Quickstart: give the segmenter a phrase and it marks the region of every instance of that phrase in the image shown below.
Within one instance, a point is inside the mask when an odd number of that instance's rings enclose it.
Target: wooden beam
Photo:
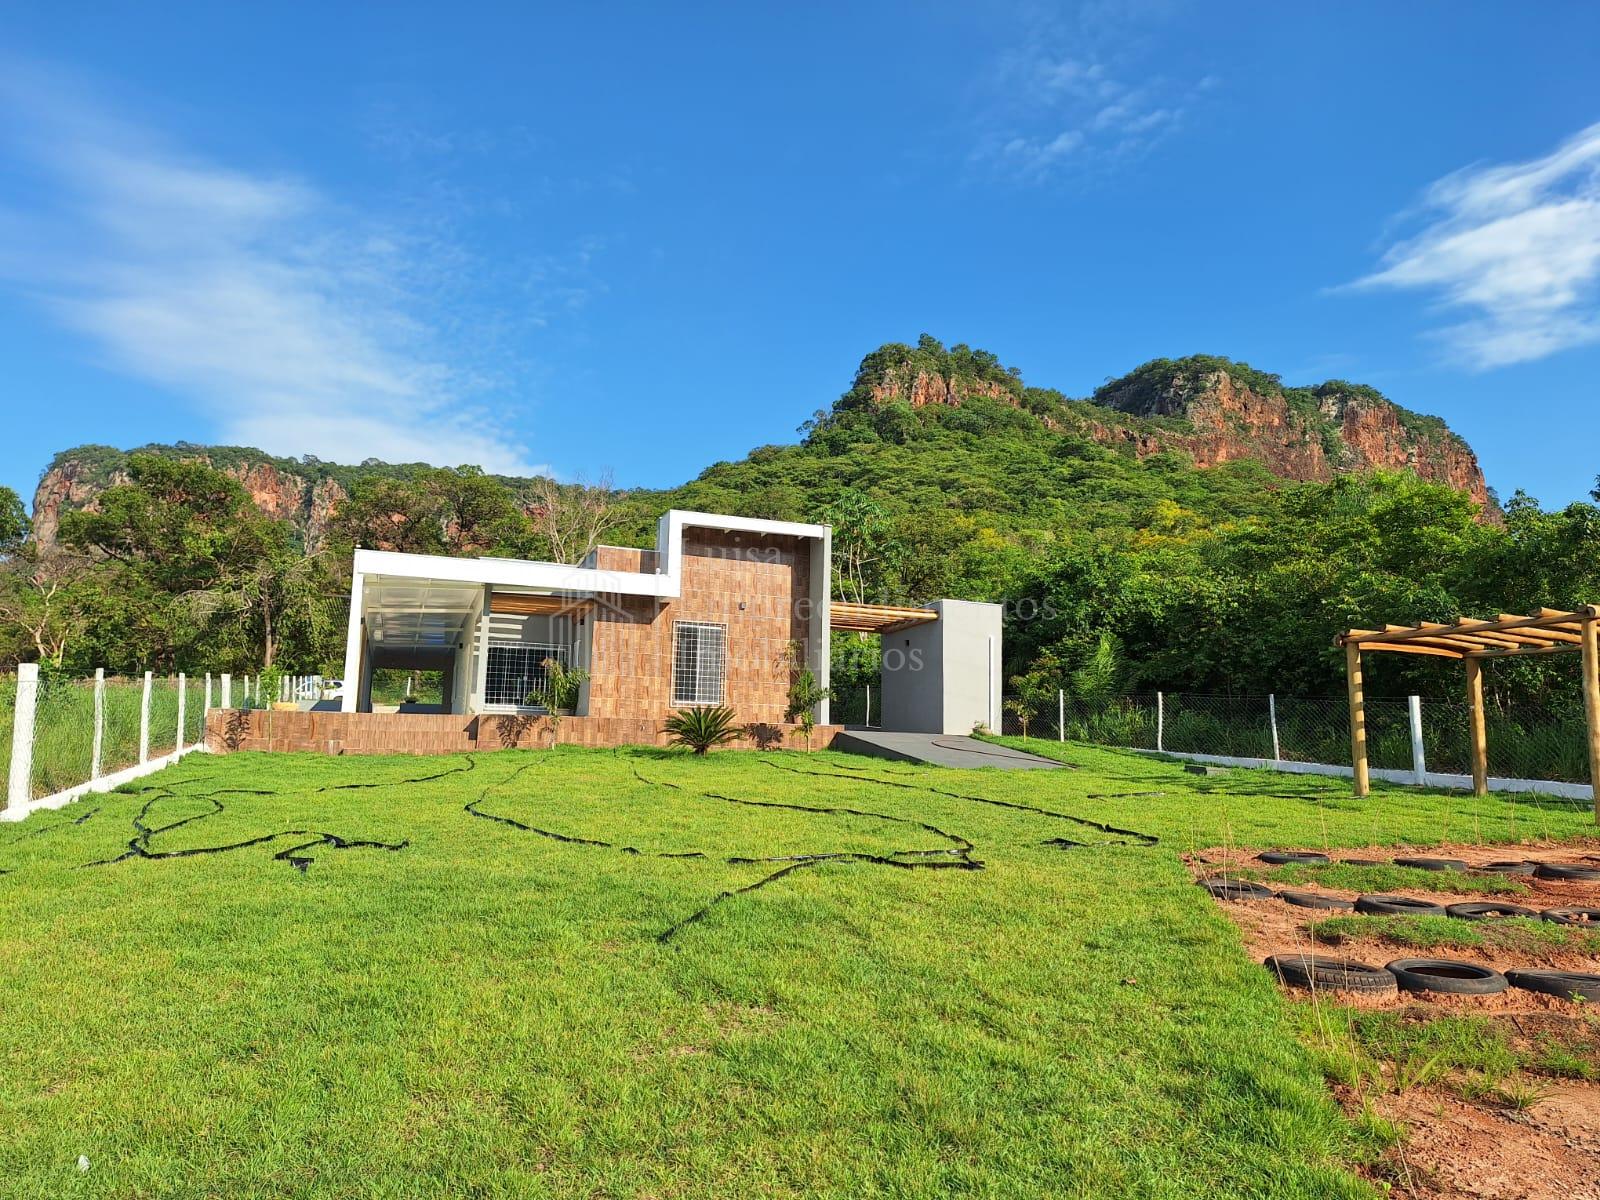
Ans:
[[[1580,650],[1579,646],[1563,644],[1548,644],[1537,646],[1507,647],[1495,647],[1473,652],[1465,656],[1469,658],[1497,658],[1560,653],[1572,653]]]
[[[577,612],[587,606],[589,602],[586,598],[556,595],[497,591],[491,594],[490,613],[506,615],[557,615]]]
[[[1591,782],[1595,798],[1594,803],[1596,824],[1600,824],[1600,639],[1594,618],[1582,623],[1582,665],[1587,737]]]
[[[1347,684],[1352,752],[1352,761],[1355,795],[1359,798],[1368,796],[1370,787],[1365,720],[1361,651],[1359,645],[1346,645]]]
[[[1357,646],[1363,651],[1380,651],[1439,656],[1455,659],[1462,659],[1468,656],[1466,652],[1452,648],[1442,648],[1427,644],[1418,644],[1411,642],[1399,644],[1377,642],[1345,643],[1347,649]]]
[[[1570,626],[1573,633],[1577,631],[1576,622],[1600,615],[1600,610],[1593,606],[1584,606],[1573,612],[1540,608],[1524,618],[1505,615],[1496,620],[1462,621],[1441,628],[1451,634],[1491,633],[1528,627],[1555,628]],[[1439,629],[1413,627],[1395,632],[1366,630],[1352,630],[1341,636],[1341,645],[1345,640],[1368,643],[1379,639],[1393,643],[1438,635]]]
[[[1582,640],[1579,634],[1548,628],[1521,627],[1517,632],[1517,636],[1522,636],[1532,640],[1557,641],[1566,642],[1576,645]],[[1510,620],[1515,618],[1502,613],[1502,619]]]
[[[1488,790],[1488,776],[1485,714],[1481,663],[1470,657],[1466,663],[1466,684],[1467,690],[1471,763],[1474,795],[1485,796]]]

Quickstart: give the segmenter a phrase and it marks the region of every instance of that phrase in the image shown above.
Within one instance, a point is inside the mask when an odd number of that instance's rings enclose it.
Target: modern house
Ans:
[[[976,722],[999,726],[1000,607],[942,600],[927,608],[848,604],[830,599],[831,528],[819,525],[673,510],[661,517],[655,550],[600,546],[580,565],[493,558],[459,558],[363,550],[355,551],[342,706],[346,713],[371,712],[371,673],[376,667],[442,671],[443,711],[455,715],[535,716],[542,711],[533,699],[552,658],[588,673],[574,717],[610,720],[624,737],[626,727],[657,729],[670,710],[725,703],[746,723],[785,723],[790,683],[797,665],[806,664],[826,686],[833,630],[884,634],[884,723],[908,731],[969,733]],[[819,725],[829,724],[829,703],[823,700],[813,715]]]

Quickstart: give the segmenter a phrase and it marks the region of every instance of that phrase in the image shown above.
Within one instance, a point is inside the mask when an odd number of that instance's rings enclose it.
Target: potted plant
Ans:
[[[556,658],[546,658],[542,664],[546,673],[543,682],[532,690],[527,700],[530,704],[545,708],[551,728],[551,748],[556,744],[562,719],[573,712],[580,696],[583,685],[589,681],[589,673],[581,668],[570,668]]]

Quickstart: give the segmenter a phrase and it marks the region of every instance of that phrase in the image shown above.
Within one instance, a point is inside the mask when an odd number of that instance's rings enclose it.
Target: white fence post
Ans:
[[[104,668],[97,668],[95,672],[93,696],[94,721],[90,780],[99,778],[103,772],[104,713],[105,693],[105,677]]]
[[[1164,752],[1164,693],[1157,691],[1157,715],[1156,748],[1158,752]]]
[[[870,685],[866,685],[865,689],[866,695],[866,705],[864,725],[870,728],[871,722],[871,690]]]
[[[1408,699],[1408,708],[1411,742],[1413,770],[1416,784],[1423,785],[1426,781],[1426,765],[1422,721],[1421,698],[1417,695],[1410,695]]]
[[[142,765],[149,760],[152,675],[152,671],[146,671],[143,678],[139,738],[139,761]]]
[[[221,673],[220,694],[221,698],[220,707],[225,710],[232,708],[232,677],[230,673]]]
[[[7,816],[19,820],[31,799],[31,774],[39,669],[37,663],[22,663],[17,666],[16,690],[7,798]]]
[[[1269,694],[1269,718],[1271,729],[1271,736],[1274,762],[1281,762],[1281,755],[1279,733],[1277,721],[1275,694]]]
[[[206,672],[204,684],[203,715],[208,715],[212,705],[212,677],[210,672]]]
[[[177,676],[177,731],[175,740],[174,753],[182,754],[184,746],[185,725],[186,717],[186,674],[180,671]]]
[[[1058,741],[1064,743],[1065,739],[1064,734],[1064,689],[1058,689]]]

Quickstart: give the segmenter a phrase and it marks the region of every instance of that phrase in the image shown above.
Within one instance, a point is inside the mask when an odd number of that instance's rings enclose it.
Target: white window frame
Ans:
[[[517,650],[539,655],[536,661],[541,661],[545,658],[553,658],[570,665],[571,653],[567,646],[554,643],[530,642],[507,638],[490,638],[485,649],[485,662],[484,709],[488,711],[541,713],[545,711],[542,707],[520,702],[510,703],[489,700],[492,678],[492,669],[488,665],[494,650]]]
[[[726,690],[727,644],[728,626],[724,623],[696,621],[673,621],[673,631],[671,695],[673,707],[709,707],[723,704]],[[715,630],[718,636],[718,645],[713,671],[708,671],[705,663],[704,646],[698,635],[702,632]],[[694,663],[687,663],[681,634],[686,628],[696,631]],[[693,680],[685,679],[685,671],[693,671]],[[708,680],[705,676],[713,674],[715,678]]]

